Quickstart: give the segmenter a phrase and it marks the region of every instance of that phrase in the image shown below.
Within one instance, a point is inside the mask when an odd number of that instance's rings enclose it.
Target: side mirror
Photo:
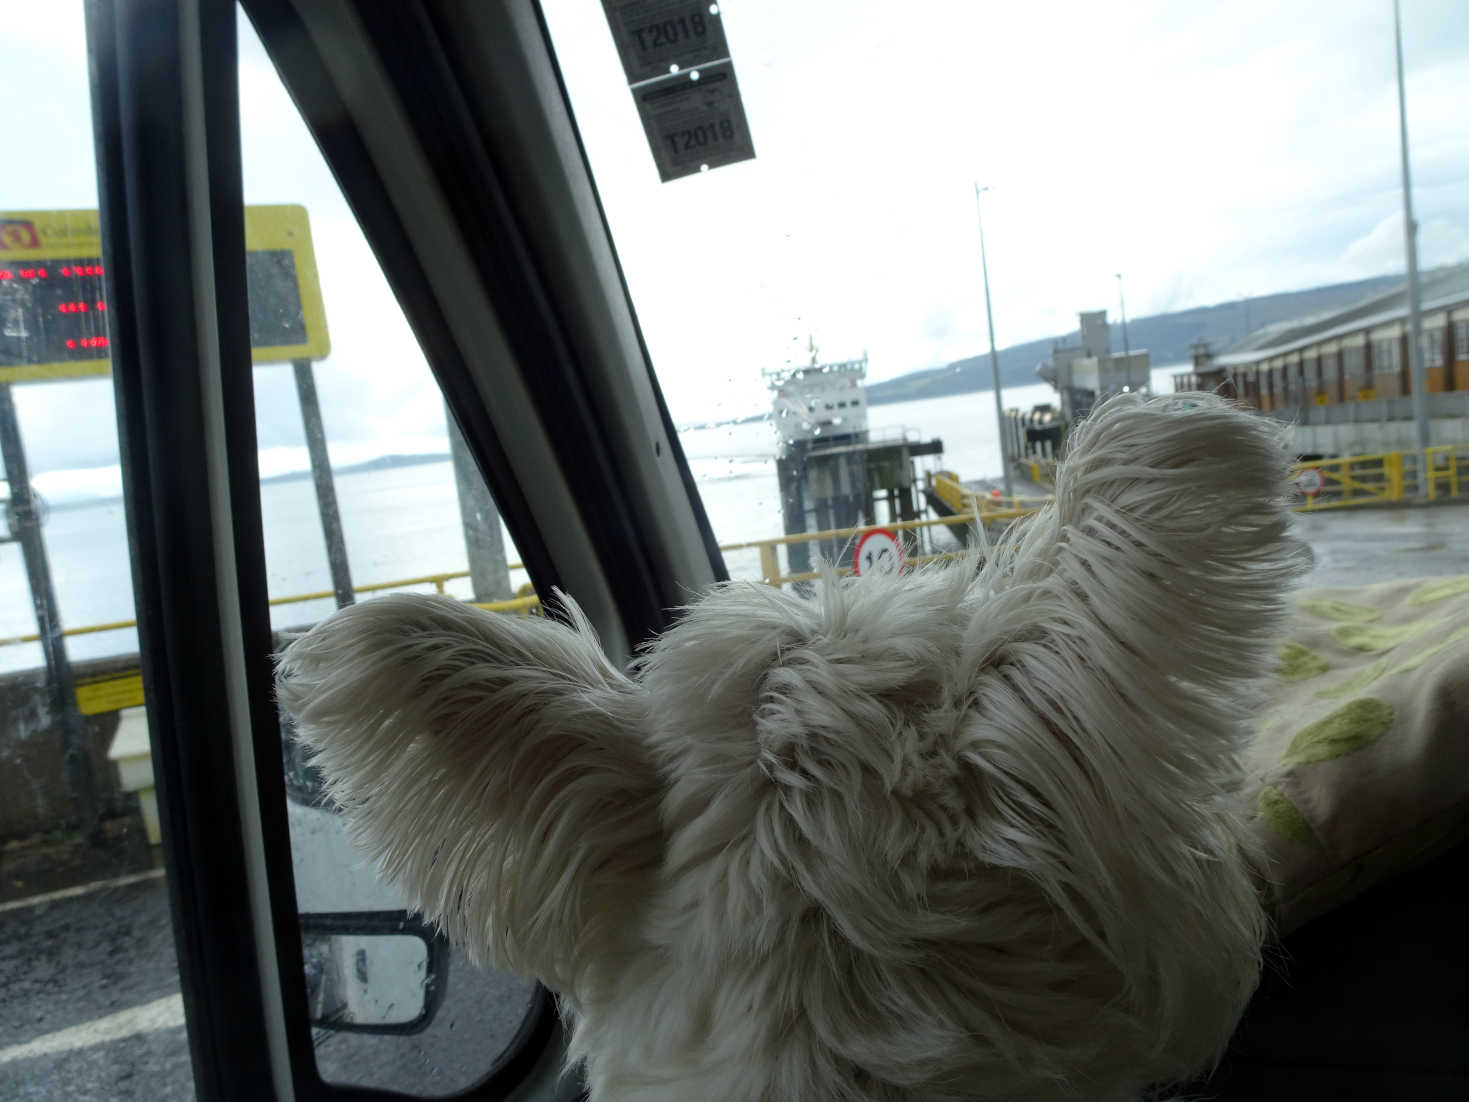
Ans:
[[[431,1023],[447,991],[448,943],[438,932],[407,912],[399,911],[303,913],[298,916],[303,946],[310,1022],[314,1027],[347,1032],[409,1034],[421,1031]]]

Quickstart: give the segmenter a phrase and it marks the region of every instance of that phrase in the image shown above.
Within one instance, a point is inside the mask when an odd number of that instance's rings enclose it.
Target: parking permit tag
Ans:
[[[604,9],[661,181],[666,182],[755,157],[754,146],[728,47],[718,3],[687,0],[603,0]]]
[[[725,60],[662,80],[635,86],[632,91],[662,182],[753,158],[755,153],[732,62]]]
[[[729,58],[729,52],[718,4],[701,0],[605,0],[603,6],[629,85]]]

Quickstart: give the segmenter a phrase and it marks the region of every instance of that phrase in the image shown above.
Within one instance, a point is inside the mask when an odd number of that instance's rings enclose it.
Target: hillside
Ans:
[[[1401,284],[1401,276],[1384,277],[1251,298],[1177,312],[1128,319],[1128,345],[1133,349],[1148,349],[1153,367],[1188,363],[1190,343],[1202,337],[1218,352],[1262,326],[1348,305]],[[934,368],[867,385],[869,405],[961,394],[991,388],[991,371],[987,352]],[[1069,333],[1001,348],[998,356],[1003,387],[1036,383],[1035,366],[1048,358],[1056,342],[1074,343],[1078,337],[1074,329]],[[1121,352],[1121,327],[1111,315],[1113,351]]]

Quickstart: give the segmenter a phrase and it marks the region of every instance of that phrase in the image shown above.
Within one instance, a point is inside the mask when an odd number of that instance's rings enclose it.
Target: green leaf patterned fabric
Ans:
[[[1320,845],[1306,818],[1279,789],[1267,785],[1261,790],[1257,802],[1257,807],[1262,818],[1276,833],[1297,844],[1315,846]]]
[[[1276,651],[1279,660],[1248,756],[1244,811],[1259,850],[1268,903],[1281,933],[1335,907],[1407,865],[1469,835],[1469,577],[1390,582],[1354,589],[1317,590],[1300,595],[1297,614]]]
[[[1410,604],[1426,604],[1469,593],[1469,576],[1465,576],[1434,581],[1422,586],[1414,591],[1408,598]]]
[[[1341,708],[1301,729],[1290,742],[1282,759],[1285,764],[1306,764],[1334,759],[1364,749],[1386,733],[1393,721],[1393,709],[1386,701],[1373,697],[1360,697]]]
[[[1364,605],[1354,604],[1340,600],[1322,597],[1304,597],[1298,603],[1301,609],[1321,618],[1343,622],[1370,622],[1379,619],[1381,615],[1380,610]]]
[[[1343,646],[1362,651],[1380,651],[1389,649],[1428,630],[1434,624],[1428,623],[1410,623],[1391,626],[1351,623],[1339,625],[1331,631],[1332,637]]]
[[[1328,671],[1330,667],[1326,661],[1318,654],[1297,643],[1287,642],[1281,645],[1278,651],[1279,665],[1276,672],[1278,676],[1288,681],[1300,681],[1315,677]]]

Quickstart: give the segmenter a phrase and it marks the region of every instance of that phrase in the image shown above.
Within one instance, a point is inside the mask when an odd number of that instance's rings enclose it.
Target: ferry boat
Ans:
[[[783,454],[793,447],[813,444],[819,440],[829,444],[865,439],[868,431],[868,416],[865,387],[867,358],[830,363],[817,363],[814,356],[811,364],[791,368],[763,371],[762,375],[773,395],[772,418]]]
[[[914,460],[943,453],[942,439],[910,439],[905,431],[871,439],[865,383],[868,359],[819,363],[813,344],[810,364],[761,372],[772,395],[772,421],[777,437],[777,470],[784,531],[788,535],[828,532],[874,524],[898,524],[919,519],[925,508],[923,486]],[[816,556],[829,562],[841,561],[847,552],[841,537],[790,543],[786,550],[789,575],[806,576],[814,570]]]

